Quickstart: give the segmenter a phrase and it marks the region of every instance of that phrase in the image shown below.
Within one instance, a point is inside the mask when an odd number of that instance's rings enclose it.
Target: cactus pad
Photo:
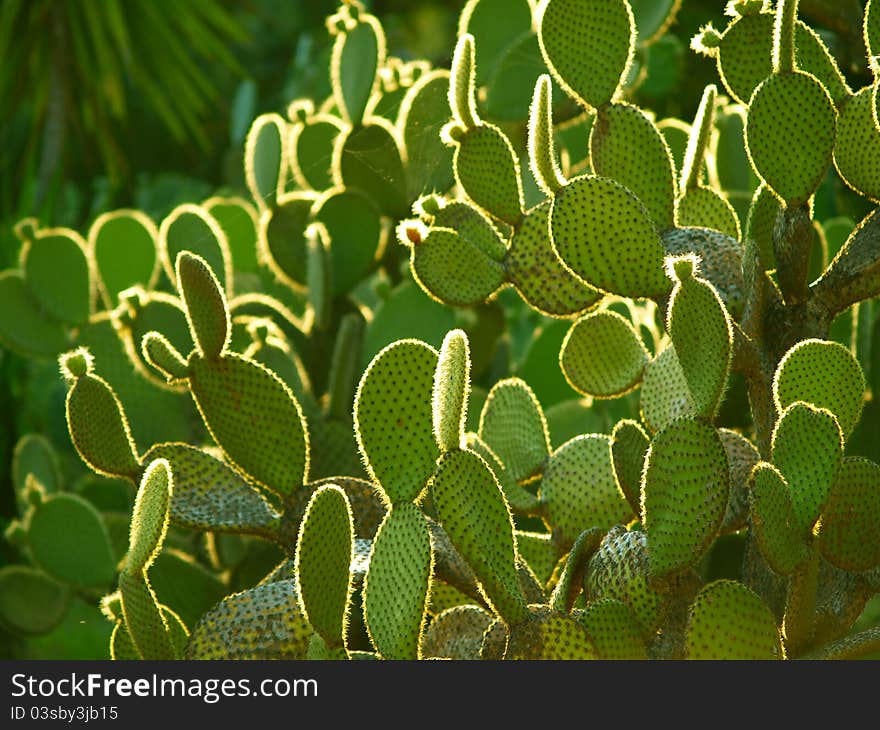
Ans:
[[[47,633],[62,621],[67,611],[69,600],[68,592],[64,587],[41,571],[23,565],[8,565],[0,569],[0,621],[6,626],[17,632],[34,635]]]
[[[759,463],[753,472],[751,488],[751,521],[755,536],[762,555],[773,570],[782,575],[788,575],[807,558],[808,552],[802,531],[797,522],[789,486],[780,472],[772,465],[765,463]]]
[[[727,199],[713,189],[702,186],[696,186],[688,189],[684,195],[679,200],[677,206],[677,224],[681,226],[706,228],[718,231],[738,240],[741,236],[739,221],[733,207]]]
[[[730,471],[730,493],[727,508],[721,528],[722,533],[735,532],[746,526],[749,512],[749,480],[753,469],[760,459],[760,455],[756,447],[746,438],[737,432],[729,429],[721,428],[719,434],[726,450]]]
[[[848,100],[842,108],[838,122],[836,140],[834,146],[834,161],[841,178],[852,188],[875,202],[880,202],[880,130],[876,125],[873,110],[873,87],[869,86],[862,89]]]
[[[734,581],[720,580],[709,584],[699,592],[690,610],[687,629],[687,655],[689,659],[740,659],[763,660],[784,658],[781,640],[773,614],[763,601],[747,587]]]
[[[674,346],[670,343],[646,367],[641,390],[640,410],[643,419],[652,431],[660,431],[677,418],[696,415],[696,404],[687,383]]]
[[[415,198],[422,194],[449,189],[453,183],[452,162],[453,152],[440,138],[441,129],[452,114],[447,96],[449,84],[449,73],[443,69],[437,69],[420,78],[408,91],[401,105],[398,124],[407,154],[409,197]]]
[[[492,621],[492,616],[480,607],[472,605],[459,605],[445,610],[436,616],[422,637],[420,654],[424,657],[431,657],[464,660],[479,660],[483,636]]]
[[[177,258],[176,267],[178,286],[184,301],[192,338],[203,358],[207,360],[216,360],[228,346],[231,326],[225,297],[217,279],[204,260],[186,252],[182,252]]]
[[[502,262],[507,254],[507,246],[497,228],[480,209],[464,201],[448,201],[432,214],[432,227],[453,229],[463,238],[494,260]]]
[[[683,419],[673,422],[653,438],[645,463],[642,498],[642,519],[649,541],[648,560],[651,577],[660,578],[684,569],[695,563],[714,538],[725,514],[729,496],[729,468],[725,449],[716,429],[699,420]]]
[[[90,228],[88,243],[103,300],[107,307],[116,306],[119,293],[137,284],[147,289],[155,284],[159,269],[157,248],[158,230],[151,219],[138,210],[120,210],[98,216]]]
[[[577,615],[576,619],[586,630],[596,649],[599,660],[647,660],[645,645],[642,636],[642,630],[631,608],[623,602],[612,599],[602,599],[592,603],[582,612]]]
[[[335,117],[327,115],[321,115],[293,125],[288,149],[290,158],[291,171],[299,187],[306,190],[325,190],[333,186],[331,167],[332,154],[338,137],[343,128],[342,122]]]
[[[810,339],[801,342],[790,349],[778,364],[773,383],[773,394],[777,409],[782,411],[795,401],[805,401],[819,408],[825,408],[836,416],[845,440],[858,423],[862,411],[865,380],[860,366],[848,349],[837,343]]]
[[[441,452],[459,448],[463,439],[470,391],[470,375],[471,363],[469,346],[466,334],[460,330],[452,330],[444,339],[440,352],[436,371],[434,377],[432,403],[434,435]]]
[[[528,620],[511,626],[505,660],[589,660],[598,658],[595,647],[585,629],[569,615],[555,611],[544,605],[531,605],[529,609]]]
[[[554,250],[566,265],[588,284],[602,290],[628,297],[661,297],[672,288],[663,274],[664,248],[647,209],[630,191],[615,181],[603,177],[585,176],[571,180],[556,196],[550,213],[550,231]]]
[[[173,478],[169,462],[163,459],[158,459],[151,462],[145,471],[134,504],[130,529],[129,545],[124,570],[132,574],[147,570],[161,549],[169,522],[169,510],[173,486]]]
[[[354,413],[358,445],[369,472],[392,503],[412,501],[419,495],[431,474],[439,452],[432,429],[432,391],[438,356],[434,349],[419,340],[405,340],[394,343],[377,354],[361,378],[354,404]]]
[[[18,351],[39,357],[54,357],[70,345],[69,339],[62,323],[50,317],[42,310],[19,273],[12,271],[0,272],[0,341],[5,345]]]
[[[21,437],[14,447],[12,458],[12,481],[18,495],[22,495],[28,477],[34,475],[42,487],[49,493],[58,491],[61,487],[61,477],[59,469],[58,457],[47,438],[39,434],[31,433]]]
[[[880,466],[867,459],[854,457],[844,459],[833,486],[823,515],[820,536],[820,548],[824,557],[836,567],[851,571],[865,571],[875,569],[880,563]]]
[[[376,86],[378,70],[385,58],[385,41],[384,32],[376,17],[361,12],[352,27],[346,25],[346,30],[337,34],[333,47],[330,67],[334,98],[343,118],[350,124],[355,126],[360,124],[369,100]]]
[[[285,153],[286,124],[280,116],[274,113],[261,115],[255,119],[248,133],[245,144],[244,159],[245,179],[252,197],[260,210],[271,209],[276,206],[278,197],[284,190],[287,167]]]
[[[638,514],[640,510],[641,494],[641,477],[647,452],[649,447],[649,439],[640,425],[637,421],[625,419],[615,424],[611,437],[610,450],[614,475],[618,488],[629,504],[634,514]]]
[[[127,572],[121,572],[119,580],[119,587],[122,598],[122,610],[126,628],[134,646],[141,657],[148,660],[167,660],[179,658],[176,649],[172,643],[170,630],[171,622],[166,617],[143,573],[131,574]]]
[[[574,389],[583,394],[603,398],[621,396],[639,383],[649,358],[647,350],[631,324],[622,316],[610,310],[603,310],[579,319],[567,333],[560,352],[560,364],[567,381]]]
[[[259,250],[261,256],[281,280],[295,287],[302,287],[306,280],[306,247],[305,232],[311,212],[316,199],[313,193],[296,193],[286,194],[279,198],[277,207],[270,212],[264,212],[260,219],[259,236]]]
[[[202,207],[190,204],[183,204],[176,207],[162,222],[159,229],[159,248],[160,256],[165,272],[172,281],[178,281],[178,274],[175,267],[178,259],[182,252],[187,252],[188,256],[200,257],[215,275],[224,293],[231,293],[233,286],[232,260],[226,235],[218,222]]]
[[[50,316],[60,321],[75,324],[83,324],[89,318],[92,287],[85,243],[76,232],[66,229],[48,229],[38,233],[36,237],[22,248],[20,262],[29,290],[40,303],[40,307]],[[58,275],[59,271],[64,272],[63,276]]]
[[[775,250],[773,244],[773,232],[777,218],[782,210],[779,200],[770,190],[765,183],[761,183],[755,191],[749,208],[744,239],[754,241],[759,253],[760,263],[763,270],[770,271],[776,268]]]
[[[402,219],[408,212],[407,183],[398,133],[390,124],[379,118],[373,118],[368,123],[340,135],[334,148],[333,167],[335,184],[359,190],[370,198],[384,215]]]
[[[635,23],[629,3],[624,0],[598,0],[588,3],[577,0],[551,0],[544,8],[539,27],[539,37],[542,53],[555,78],[569,95],[584,105],[599,108],[607,103],[613,98],[626,75],[633,56],[635,41]],[[583,63],[583,48],[591,49],[592,61],[588,64]]]

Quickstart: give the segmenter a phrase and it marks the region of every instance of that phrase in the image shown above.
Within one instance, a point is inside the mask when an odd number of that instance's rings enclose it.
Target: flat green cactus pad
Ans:
[[[755,88],[772,73],[772,53],[774,12],[742,16],[730,25],[725,32],[719,49],[718,66],[721,77],[729,93],[740,103],[747,105]],[[850,92],[846,82],[818,34],[801,21],[797,21],[795,41],[796,64],[798,68],[817,77],[828,90],[835,102],[839,104],[847,98]]]
[[[68,609],[69,595],[65,587],[41,571],[22,565],[7,565],[0,569],[0,621],[15,632],[28,635],[36,635],[48,633],[62,621]]]
[[[209,361],[219,357],[228,346],[231,327],[225,296],[215,275],[203,259],[183,251],[177,258],[176,267],[178,286],[184,302],[191,335],[202,357]]]
[[[385,58],[385,38],[383,29],[376,18],[365,13],[360,13],[353,27],[347,26],[345,31],[338,33],[333,47],[330,67],[334,98],[345,120],[352,125],[360,125],[369,100],[377,83],[378,70]]]
[[[85,242],[76,231],[58,228],[39,231],[36,237],[22,248],[20,262],[29,291],[40,304],[40,308],[53,318],[70,324],[81,324],[88,320],[91,309],[92,286]],[[59,271],[64,272],[63,276],[58,275]]]
[[[671,287],[663,272],[664,250],[659,235],[647,209],[628,189],[606,177],[584,176],[571,180],[556,196],[550,213],[550,231],[554,250],[566,265],[587,283],[598,289],[628,297],[662,297]]]
[[[462,11],[459,21],[458,35],[471,34],[475,41],[475,64],[476,84],[481,86],[487,83],[503,57],[504,53],[517,38],[530,30],[532,22],[532,10],[527,0],[469,0]]]
[[[767,272],[776,269],[776,260],[773,242],[773,232],[777,218],[783,209],[780,202],[763,181],[755,191],[749,208],[744,239],[754,241],[758,251],[762,268]]]
[[[132,574],[123,571],[119,578],[119,587],[122,598],[122,611],[126,628],[132,643],[141,657],[148,660],[167,660],[180,658],[171,639],[171,627],[174,622],[167,619],[158,602],[152,589],[143,573]]]
[[[834,105],[826,90],[816,78],[800,71],[770,76],[757,87],[750,101],[745,134],[748,152],[755,171],[780,198],[790,205],[798,205],[807,201],[817,188],[832,158],[835,139],[836,114]]]
[[[696,415],[696,404],[690,391],[673,344],[669,343],[646,367],[641,390],[640,408],[643,420],[653,432],[661,431],[678,418]]]
[[[425,657],[465,660],[480,660],[480,650],[485,633],[492,621],[492,616],[482,608],[472,605],[462,605],[448,608],[436,616],[422,636],[420,654]]]
[[[236,274],[257,272],[259,265],[257,259],[257,230],[259,218],[256,207],[242,197],[218,197],[210,198],[202,203],[202,207],[214,218],[226,236],[233,267]]]
[[[279,516],[260,493],[223,462],[200,449],[184,444],[159,444],[144,455],[145,464],[157,459],[166,459],[171,466],[174,482],[170,513],[173,522],[192,529],[269,536],[276,532]]]
[[[162,222],[159,229],[159,253],[165,272],[171,280],[176,282],[178,278],[175,266],[179,255],[185,251],[188,255],[202,258],[217,278],[224,293],[231,293],[233,285],[232,261],[226,236],[219,224],[203,207],[190,204],[183,204],[176,207]]]
[[[124,621],[120,618],[116,622],[110,638],[110,659],[115,660],[138,660],[142,658],[129,633]],[[171,643],[174,651],[174,656],[182,656],[189,637],[185,624],[176,613],[166,606],[159,607],[169,630]]]
[[[730,429],[720,428],[719,434],[726,450],[730,472],[730,493],[726,512],[720,529],[722,533],[736,532],[746,526],[749,512],[749,480],[753,469],[760,459],[760,454],[752,442],[737,432]]]
[[[308,622],[331,648],[343,646],[346,617],[351,589],[349,569],[353,558],[353,529],[351,511],[345,492],[333,484],[319,488],[313,494],[302,523],[296,549],[295,567],[299,593]]]
[[[528,532],[516,530],[515,537],[520,557],[525,560],[538,579],[545,585],[548,583],[559,560],[559,553],[549,533]]]
[[[149,359],[141,353],[144,337],[149,333],[160,333],[172,346],[178,354],[191,352],[195,347],[186,316],[186,310],[179,299],[163,292],[154,292],[148,293],[136,287],[122,293],[120,297],[124,304],[114,313],[114,323],[120,336],[125,342],[127,353],[144,369],[144,373],[155,377],[152,368],[148,368]]]
[[[589,563],[585,574],[584,589],[588,602],[607,598],[621,601],[630,607],[640,623],[645,636],[653,634],[662,622],[666,609],[664,597],[648,586],[647,579],[649,550],[647,535],[643,532],[628,532],[623,526],[615,526],[607,534]]]
[[[472,201],[493,216],[514,226],[518,224],[523,212],[523,194],[519,163],[509,140],[499,128],[490,124],[480,124],[465,133],[458,142],[454,157],[454,168],[456,179]]]
[[[446,202],[433,216],[432,227],[453,229],[464,239],[496,261],[503,262],[507,252],[507,246],[498,229],[481,210],[468,202],[458,200]]]
[[[304,659],[313,630],[304,617],[294,580],[287,579],[269,583],[229,596],[205,616],[192,631],[185,655],[187,659]]]
[[[551,203],[547,201],[528,211],[513,236],[506,261],[508,276],[524,300],[531,306],[541,312],[554,317],[567,317],[585,312],[600,300],[603,294],[582,281],[568,270],[554,253],[550,242],[549,219]]]
[[[607,103],[613,98],[629,69],[635,45],[635,23],[629,3],[624,0],[597,0],[588,4],[577,0],[551,0],[544,8],[539,27],[539,36],[542,53],[555,78],[568,94],[584,105],[599,108]],[[582,52],[583,48],[590,48],[593,60],[588,65],[583,62]]]
[[[866,86],[849,99],[843,106],[838,120],[836,140],[834,146],[834,163],[842,179],[852,188],[875,202],[880,202],[880,131],[876,126],[873,108],[874,87]]]
[[[584,627],[569,615],[555,611],[544,605],[530,605],[527,620],[511,626],[505,660],[590,660],[598,658],[596,648]]]
[[[193,559],[190,554],[166,546],[153,562],[149,571],[150,584],[160,605],[171,608],[187,626],[194,626],[200,618],[222,600],[229,592],[228,583],[219,576]],[[173,625],[166,615],[166,621],[171,626],[173,635]]]
[[[712,419],[719,408],[727,384],[733,349],[732,324],[728,313],[718,294],[708,281],[699,277],[692,259],[685,258],[671,261],[670,274],[676,283],[669,303],[667,326],[689,391],[693,399],[697,414]]]
[[[682,570],[694,564],[716,536],[726,510],[729,496],[729,468],[725,449],[716,429],[701,420],[681,419],[672,423],[653,438],[646,460],[643,478],[642,521],[649,539],[648,561],[652,577],[660,578]]]
[[[645,644],[642,637],[642,630],[632,610],[627,604],[615,599],[601,599],[592,603],[582,612],[576,615],[576,619],[586,630],[596,649],[599,660],[642,660],[647,659]]]
[[[364,615],[371,641],[384,659],[418,659],[419,641],[425,619],[433,562],[431,539],[425,519],[418,507],[408,502],[403,502],[394,505],[381,525],[374,541],[364,588]]]
[[[751,493],[751,517],[753,530],[761,552],[770,567],[779,574],[788,575],[808,557],[808,551],[804,536],[797,522],[792,501],[791,491],[782,474],[772,465],[765,463],[757,464],[752,476]]]
[[[394,218],[403,218],[408,214],[407,180],[398,132],[387,122],[379,118],[372,118],[363,126],[357,127],[339,136],[334,150],[333,167],[335,184],[359,190],[370,198],[384,215]]]
[[[412,501],[420,494],[433,470],[439,452],[432,429],[432,398],[434,375],[438,360],[437,352],[425,343],[415,340],[403,340],[386,347],[372,361],[360,381],[354,405],[354,415],[358,445],[370,474],[392,503]]]
[[[543,464],[550,451],[549,435],[543,412],[533,392],[526,383],[516,377],[497,382],[490,392],[484,405],[480,419],[479,436],[506,467],[513,479],[518,482],[533,476]]]
[[[292,126],[289,149],[291,171],[299,187],[306,190],[326,190],[333,185],[331,166],[332,155],[337,139],[343,128],[341,121],[330,115],[321,115]]]
[[[824,506],[841,463],[843,451],[843,439],[837,420],[830,411],[816,408],[807,403],[796,402],[786,408],[780,416],[773,433],[772,450],[772,462],[784,477],[789,486],[795,520],[795,526],[803,536],[809,535]]]
[[[634,514],[640,513],[641,493],[641,477],[647,452],[649,447],[649,439],[640,424],[636,420],[624,419],[616,423],[612,432],[610,450],[614,475],[618,489],[628,502]]]
[[[490,298],[505,282],[506,274],[502,265],[457,232],[446,228],[431,228],[425,238],[415,242],[403,241],[411,244],[411,259],[413,275],[424,290],[439,301],[454,306],[475,306]]]
[[[739,222],[736,212],[728,200],[714,189],[702,186],[696,186],[688,189],[684,195],[678,200],[676,217],[678,226],[702,227],[718,231],[738,240],[741,234]]]
[[[547,505],[547,521],[565,542],[572,542],[585,529],[595,527],[605,530],[617,524],[629,521],[633,515],[632,510],[617,487],[611,460],[611,439],[605,435],[591,434],[576,437],[564,444],[550,456],[540,484],[540,497]]]
[[[430,192],[448,190],[454,182],[452,167],[453,150],[443,143],[440,137],[441,130],[452,114],[448,99],[449,73],[444,69],[437,69],[421,77],[408,91],[401,105],[398,124],[407,154],[407,164],[409,195],[411,199]]]
[[[782,643],[773,614],[763,601],[747,587],[735,581],[721,580],[711,583],[701,590],[691,608],[688,620],[687,635],[687,655],[689,659],[739,659],[764,660],[784,658]]]
[[[634,328],[624,317],[611,310],[604,310],[583,317],[573,324],[566,336],[559,356],[561,368],[569,384],[580,393],[602,398],[615,397],[625,394],[639,383],[649,358],[648,352]]]
[[[773,383],[774,402],[780,412],[796,401],[803,401],[832,412],[837,418],[845,439],[851,434],[859,420],[862,411],[865,382],[860,365],[847,348],[835,342],[808,339],[797,344],[788,351],[777,367]]]
[[[496,479],[483,459],[473,452],[452,450],[441,457],[431,484],[430,492],[439,520],[455,547],[473,569],[487,598],[500,616],[509,624],[521,620],[526,616],[526,604],[521,594],[516,569],[516,552],[511,515]]]
[[[261,255],[280,279],[295,287],[303,288],[306,280],[306,246],[305,233],[316,198],[315,194],[298,192],[281,196],[278,201],[278,206],[271,211],[264,212],[260,219],[259,236],[258,243]]]
[[[627,104],[611,104],[600,111],[592,128],[590,138],[590,157],[595,173],[615,180],[631,191],[645,206],[658,229],[664,230],[675,226],[675,175],[673,159],[663,136],[654,123],[640,108]]]
[[[465,437],[466,448],[480,455],[487,463],[495,476],[510,507],[515,513],[526,514],[533,514],[539,512],[541,508],[538,498],[530,491],[517,483],[507,468],[500,459],[476,433],[468,433]]]
[[[135,285],[147,288],[154,285],[159,272],[158,247],[158,230],[152,220],[139,210],[118,210],[98,217],[89,229],[88,245],[98,279],[98,285],[105,305],[111,308],[117,304],[119,293]]]
[[[36,433],[23,435],[14,446],[12,458],[12,481],[17,494],[22,496],[28,476],[33,475],[46,492],[50,493],[58,491],[61,487],[61,477],[57,454],[46,437]]]
[[[865,571],[875,569],[880,562],[880,466],[867,459],[854,457],[844,459],[831,491],[822,519],[820,535],[820,548],[824,557],[838,568],[853,571]]]
[[[22,275],[14,271],[6,271],[0,274],[0,342],[13,350],[37,357],[53,357],[71,345],[64,326],[60,321],[50,317],[39,305],[28,288]]]
[[[229,353],[213,362],[190,357],[190,389],[208,429],[231,463],[258,483],[282,494],[288,494],[306,481],[308,472],[308,435],[301,409],[289,390],[276,375],[261,365]]]
[[[273,113],[260,115],[252,123],[245,142],[244,163],[246,183],[253,199],[260,210],[271,209],[275,207],[278,197],[284,190],[287,166],[285,156],[286,132],[286,122],[278,115]]]
[[[161,549],[169,523],[169,512],[171,497],[173,490],[173,477],[169,463],[165,460],[158,459],[151,462],[145,471],[136,496],[132,513],[128,552],[126,557],[124,570],[132,574],[147,570]]]
[[[469,346],[466,334],[460,330],[452,330],[444,339],[440,352],[436,371],[434,377],[432,402],[433,430],[439,449],[445,451],[460,448],[464,435],[464,429],[467,417],[467,409],[470,392],[470,375],[471,363]]]

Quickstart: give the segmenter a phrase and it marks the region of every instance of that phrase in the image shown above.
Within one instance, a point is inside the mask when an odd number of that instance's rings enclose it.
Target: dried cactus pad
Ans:
[[[351,588],[349,571],[353,556],[353,530],[351,509],[344,491],[333,485],[326,485],[314,492],[307,508],[298,539],[295,558],[295,569],[299,592],[307,620],[330,648],[342,647],[344,641],[344,627]]]
[[[637,421],[624,419],[615,424],[612,434],[610,447],[613,469],[616,482],[621,494],[625,497],[634,514],[640,514],[641,492],[641,475],[643,470],[645,458],[649,447],[649,440],[641,426]]]
[[[512,518],[497,481],[484,460],[475,453],[466,451],[451,451],[441,457],[431,484],[430,492],[439,520],[457,550],[473,569],[487,598],[498,614],[509,624],[524,619],[527,613],[526,604],[520,590],[516,566],[516,551]]]
[[[567,614],[553,610],[546,605],[530,605],[528,620],[511,626],[507,649],[504,659],[511,660],[589,660],[598,658],[595,646],[583,626]]]
[[[402,340],[388,346],[376,355],[361,378],[354,404],[354,415],[358,446],[371,476],[392,503],[412,501],[419,495],[433,471],[439,452],[432,429],[432,398],[434,375],[438,360],[437,352],[425,343],[415,340]]]
[[[560,351],[560,364],[567,381],[574,389],[583,394],[603,398],[621,396],[639,383],[649,358],[647,350],[629,321],[619,314],[608,309],[585,316],[574,323],[567,333]]]
[[[77,495],[60,493],[48,497],[34,508],[27,520],[27,537],[30,553],[35,563],[49,575],[63,582],[86,588],[105,587],[112,582],[115,571],[115,561],[106,527],[100,515],[92,505]]]
[[[772,462],[788,483],[795,516],[795,526],[803,536],[809,535],[824,506],[841,463],[843,451],[843,438],[837,420],[831,412],[802,402],[796,402],[786,408],[777,422],[772,438]]]
[[[802,532],[798,527],[791,496],[791,491],[783,476],[773,465],[766,463],[759,463],[753,473],[751,483],[751,515],[752,527],[761,553],[771,568],[780,575],[788,575],[808,557],[808,550]]]
[[[269,583],[229,596],[203,617],[193,630],[185,653],[186,659],[305,659],[310,637],[313,632],[302,611],[294,580],[282,580]]]
[[[627,188],[608,178],[592,176],[584,176],[571,180],[555,197],[550,216],[550,229],[553,248],[564,263],[586,283],[598,289],[628,297],[662,297],[672,287],[663,273],[664,250],[660,237],[647,209]]]
[[[543,411],[533,392],[526,383],[516,377],[497,382],[489,393],[481,414],[479,436],[505,466],[514,480],[519,482],[535,475],[543,464],[550,451],[549,433]]]
[[[129,546],[124,569],[131,574],[147,570],[161,549],[169,521],[169,507],[173,490],[173,478],[169,463],[163,459],[157,459],[150,463],[144,472],[134,504],[130,529]]]
[[[567,93],[584,105],[599,108],[612,100],[629,68],[635,46],[635,23],[629,3],[624,0],[596,0],[589,2],[578,0],[551,0],[544,8],[539,27],[539,39],[542,53],[555,78]],[[589,63],[584,62],[583,49],[590,49],[591,58]]]
[[[673,159],[663,136],[654,123],[640,108],[627,104],[613,104],[600,111],[592,128],[590,138],[590,157],[595,173],[615,180],[625,186],[644,204],[656,226],[662,231],[675,225],[675,176]]]
[[[490,124],[480,124],[466,131],[458,142],[454,157],[454,167],[456,178],[471,200],[491,215],[511,225],[516,225],[522,216],[523,195],[519,164],[509,140],[500,129]]]
[[[611,441],[608,436],[597,434],[576,436],[561,446],[550,457],[540,484],[540,497],[547,506],[547,521],[564,542],[573,542],[583,530],[594,527],[606,530],[617,524],[628,522],[633,516],[633,511],[617,488],[611,461]]]
[[[850,98],[841,109],[834,148],[834,161],[838,172],[845,182],[855,190],[875,202],[880,201],[880,131],[875,122],[873,104],[874,86],[867,86]]]
[[[261,365],[230,353],[213,362],[193,356],[190,360],[190,389],[208,429],[230,462],[258,483],[281,494],[289,494],[305,482],[308,472],[308,435],[301,409],[289,390],[276,375]]]
[[[760,459],[760,455],[757,449],[751,441],[737,432],[730,429],[720,428],[719,433],[726,450],[730,469],[730,492],[727,509],[721,528],[721,533],[729,533],[737,531],[746,526],[749,512],[749,480],[753,469]]]
[[[527,212],[512,238],[506,261],[508,277],[525,301],[534,308],[552,317],[567,317],[585,312],[602,298],[602,293],[585,283],[566,268],[555,254],[550,243],[549,216],[551,208],[551,201],[546,201]]]
[[[726,510],[729,494],[729,468],[726,452],[716,429],[701,420],[681,419],[669,425],[653,439],[646,460],[643,478],[642,507],[642,521],[649,540],[648,561],[651,577],[660,578],[683,570],[696,562],[715,537]]]
[[[735,581],[721,580],[709,584],[700,591],[690,609],[687,628],[687,655],[689,659],[730,659],[759,660],[782,659],[784,655],[781,640],[773,614],[764,602],[747,587]]]
[[[581,613],[576,615],[576,619],[586,630],[596,648],[599,660],[647,660],[645,645],[642,636],[642,630],[631,608],[621,601],[609,598],[593,602]]]
[[[796,401],[803,401],[828,410],[836,416],[845,439],[851,434],[859,420],[863,405],[865,385],[864,375],[858,362],[847,348],[837,343],[813,339],[808,339],[797,344],[788,351],[777,367],[773,383],[774,402],[780,412]]]
[[[827,91],[815,77],[801,72],[769,76],[755,91],[750,101],[745,134],[748,152],[755,171],[780,198],[791,206],[805,203],[817,188],[831,160],[835,142],[836,111]]]
[[[820,548],[824,557],[838,568],[851,571],[869,571],[880,565],[880,466],[865,458],[849,457],[844,459],[832,489],[823,515],[820,536]]]
[[[405,238],[403,242],[411,244],[411,259],[413,275],[421,286],[431,295],[443,303],[454,306],[475,306],[490,298],[505,282],[506,276],[503,266],[454,230],[443,228],[431,228],[427,236],[414,243]]]
[[[363,592],[364,616],[371,640],[381,656],[386,659],[418,659],[419,640],[425,620],[433,563],[431,540],[426,521],[419,508],[410,503],[402,502],[394,505],[381,525],[374,541]]]
[[[425,632],[421,640],[420,654],[424,657],[428,657],[464,660],[478,660],[484,635],[492,621],[492,616],[477,605],[459,605],[447,609],[437,615]]]

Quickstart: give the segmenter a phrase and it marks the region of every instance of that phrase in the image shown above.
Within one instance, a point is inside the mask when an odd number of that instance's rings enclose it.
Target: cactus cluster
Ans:
[[[880,586],[880,213],[871,208],[860,223],[817,220],[818,197],[835,181],[867,206],[880,202],[880,81],[853,91],[819,34],[799,19],[797,0],[730,2],[727,28],[703,27],[691,46],[716,62],[720,83],[707,86],[692,122],[657,118],[635,103],[645,55],[673,23],[681,3],[628,0],[469,0],[462,13],[450,71],[388,56],[383,26],[358,0],[346,0],[327,22],[332,41],[329,99],[302,99],[253,121],[243,152],[249,198],[221,197],[179,206],[157,225],[140,211],[122,210],[97,217],[86,235],[25,219],[15,229],[23,244],[18,268],[0,274],[0,342],[22,356],[61,363],[39,381],[56,394],[74,452],[35,433],[21,438],[12,465],[20,516],[5,532],[23,561],[0,570],[0,622],[23,635],[46,634],[63,621],[73,601],[101,607],[112,658],[507,659],[756,659],[847,658],[880,652],[880,629],[871,618]],[[880,80],[880,2],[868,0],[863,30],[873,72]],[[91,473],[65,483],[82,461]]]

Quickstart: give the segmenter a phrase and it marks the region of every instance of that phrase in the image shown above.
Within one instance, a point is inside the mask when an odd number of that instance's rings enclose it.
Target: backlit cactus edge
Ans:
[[[829,169],[866,200],[880,202],[880,83],[851,91],[819,36],[797,19],[797,0],[730,2],[727,29],[704,28],[692,46],[717,62],[724,89],[708,86],[693,125],[655,118],[626,100],[637,51],[650,45],[673,20],[679,3],[632,3],[622,0],[470,0],[463,11],[451,72],[387,57],[382,26],[354,0],[331,16],[333,96],[320,104],[304,99],[254,121],[245,147],[245,172],[252,199],[220,198],[178,207],[158,226],[137,210],[98,217],[86,235],[22,220],[20,268],[0,274],[0,336],[5,346],[34,358],[61,358],[69,436],[82,461],[101,478],[80,489],[63,487],[52,447],[36,434],[21,440],[13,463],[22,517],[6,533],[32,564],[0,569],[1,618],[21,633],[45,633],[60,621],[72,594],[90,597],[114,624],[109,654],[115,658],[515,659],[848,658],[880,651],[880,628],[851,629],[880,586],[880,466],[848,449],[864,413],[877,455],[880,326],[871,301],[880,294],[880,212],[872,211],[832,252],[811,201]],[[560,346],[529,366],[538,378],[563,376],[572,393],[545,411],[531,386],[498,362],[496,341],[515,315],[570,322]],[[395,297],[440,312],[406,281],[410,274],[423,292],[456,312],[442,343],[397,337],[378,332],[382,307]],[[275,544],[276,567],[233,581],[244,552]],[[866,44],[879,80],[880,3],[870,0],[863,20]],[[724,183],[753,173],[759,180],[750,201]],[[733,378],[748,395],[736,414],[724,405]],[[512,64],[509,53],[530,54],[531,64]],[[183,599],[168,586],[195,586]]]

